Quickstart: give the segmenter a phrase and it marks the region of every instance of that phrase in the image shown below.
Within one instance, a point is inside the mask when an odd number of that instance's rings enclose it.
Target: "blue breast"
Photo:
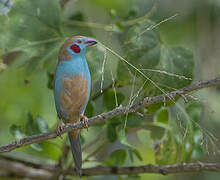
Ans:
[[[67,79],[75,75],[77,75],[82,74],[86,80],[88,80],[89,83],[87,91],[88,91],[88,97],[89,97],[91,86],[91,78],[90,73],[87,62],[85,56],[77,56],[71,60],[61,61],[59,63],[56,70],[55,80],[54,85],[55,85],[54,90],[55,103],[58,114],[60,118],[64,118],[66,117],[66,113],[64,107],[63,108],[60,102],[60,94],[63,89],[62,80],[62,78],[67,78]],[[86,107],[89,98],[88,98],[86,103],[85,106]],[[84,112],[85,108],[83,111]]]

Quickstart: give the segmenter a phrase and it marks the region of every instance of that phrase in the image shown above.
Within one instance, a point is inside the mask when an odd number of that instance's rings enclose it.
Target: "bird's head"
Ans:
[[[70,38],[67,40],[66,41],[61,48],[59,54],[59,60],[68,60],[72,59],[73,56],[80,55],[84,55],[86,50],[88,46],[91,46],[97,44],[97,41],[91,38],[86,37],[82,36],[75,36],[71,38]]]

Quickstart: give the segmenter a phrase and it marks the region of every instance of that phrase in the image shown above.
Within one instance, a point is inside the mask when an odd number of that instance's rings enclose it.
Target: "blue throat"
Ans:
[[[70,60],[65,60],[60,62],[58,65],[56,72],[56,78],[58,78],[62,76],[63,75],[67,77],[70,77],[74,75],[83,74],[86,79],[89,80],[90,80],[90,73],[87,62],[85,56],[76,56]]]

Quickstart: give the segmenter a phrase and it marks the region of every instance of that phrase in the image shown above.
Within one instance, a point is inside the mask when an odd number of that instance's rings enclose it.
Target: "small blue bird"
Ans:
[[[88,118],[84,114],[89,98],[91,86],[91,78],[89,68],[86,59],[85,55],[87,47],[94,45],[98,42],[93,39],[81,36],[75,36],[68,39],[62,46],[59,53],[58,59],[58,63],[56,69],[54,83],[54,95],[56,108],[59,119],[57,130],[58,135],[62,128],[61,119],[65,124],[70,123],[74,123],[79,122],[81,118],[88,129]],[[68,133],[69,141],[70,141],[73,158],[75,163],[75,167],[78,173],[81,177],[82,156],[80,140],[80,130],[75,130]]]

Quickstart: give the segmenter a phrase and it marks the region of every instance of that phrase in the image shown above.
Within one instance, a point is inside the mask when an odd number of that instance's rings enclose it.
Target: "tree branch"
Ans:
[[[139,109],[147,106],[161,102],[162,102],[171,98],[176,98],[189,93],[193,91],[198,90],[204,88],[220,85],[220,77],[215,79],[206,81],[196,82],[189,86],[187,86],[181,89],[164,94],[152,97],[146,97],[142,100],[135,104],[128,106],[122,107],[124,106],[120,106],[110,111],[93,117],[88,120],[88,124],[91,125],[111,118],[128,113],[135,112]],[[20,147],[46,140],[58,137],[57,136],[56,130],[53,130],[53,131],[36,135],[31,136],[12,142],[12,143],[0,146],[0,153],[4,152],[8,152]],[[82,122],[78,122],[80,123],[70,124],[63,126],[63,131],[62,129],[61,134],[65,133],[68,131],[76,129],[80,129],[84,128],[84,126]]]
[[[30,167],[24,164],[19,162],[6,160],[4,159],[0,159],[0,168],[4,174],[3,175],[0,170],[0,178],[1,177],[11,177],[9,176],[16,177],[26,177],[38,179],[48,179],[52,176],[51,172],[48,171],[40,168],[38,169],[39,168]]]
[[[125,174],[127,175],[145,173],[153,173],[165,175],[170,174],[180,173],[199,172],[203,171],[216,172],[220,172],[220,163],[205,163],[197,162],[199,163],[194,163],[174,165],[165,165],[161,166],[155,165],[150,164],[142,166],[117,167],[109,167],[99,166],[91,168],[86,168],[82,169],[82,175],[85,176],[108,175],[114,174],[115,175],[120,175]],[[13,160],[9,160],[2,158],[4,159],[0,159],[0,177],[14,177],[38,179],[50,179],[54,178],[54,174],[58,173],[62,175],[76,175],[75,169],[71,169],[63,170],[55,166],[48,167],[38,166],[32,166],[21,162],[17,162]]]
[[[150,173],[158,173],[164,175],[178,173],[196,172],[205,171],[220,172],[220,163],[204,163],[198,162],[200,163],[194,163],[175,165],[166,165],[162,166],[154,165],[150,164],[142,166],[119,167],[107,167],[99,166],[91,168],[83,169],[82,174],[84,176],[89,176],[113,174],[124,174],[128,175],[131,174]],[[74,171],[68,171],[68,174],[71,173]]]

